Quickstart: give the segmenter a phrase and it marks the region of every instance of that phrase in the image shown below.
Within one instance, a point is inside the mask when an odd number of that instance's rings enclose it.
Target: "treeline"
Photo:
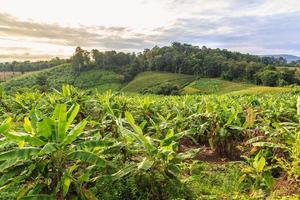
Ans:
[[[0,63],[0,71],[5,72],[9,71],[10,72],[19,72],[23,73],[33,71],[38,71],[44,69],[46,69],[52,67],[69,62],[71,62],[67,59],[61,59],[57,57],[47,61],[40,61],[32,62],[28,61],[20,62],[15,61],[11,62]]]
[[[196,46],[174,42],[171,46],[160,47],[156,46],[151,49],[146,49],[142,52],[137,54],[112,51],[101,52],[95,49],[90,52],[77,47],[75,53],[71,58],[74,68],[79,74],[81,70],[86,70],[90,68],[94,68],[106,70],[112,70],[125,76],[124,81],[130,81],[137,74],[144,71],[163,71],[177,73],[190,74],[199,77],[208,77],[213,78],[220,77],[229,81],[237,80],[251,82],[259,85],[280,86],[300,83],[296,74],[296,70],[278,70],[274,67],[279,66],[286,65],[286,60],[282,58],[266,57],[262,57],[248,54],[244,54],[237,52],[233,52],[226,50],[208,48],[204,46],[200,48]]]

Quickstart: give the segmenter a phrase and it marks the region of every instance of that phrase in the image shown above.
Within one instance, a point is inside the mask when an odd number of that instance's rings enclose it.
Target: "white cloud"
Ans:
[[[171,42],[176,41],[208,46],[226,48],[244,52],[269,54],[273,52],[300,54],[299,39],[300,28],[298,24],[300,8],[300,0],[155,0],[87,0],[83,1],[75,0],[1,0],[0,13],[0,55],[19,54],[30,52],[34,54],[51,54],[70,55],[74,47],[79,45],[89,49],[98,48],[102,50],[111,49],[131,51],[137,51],[157,45],[166,45]]]
[[[252,9],[248,9],[245,11],[240,11],[239,14],[241,16],[249,15],[256,16],[269,16],[274,15],[291,13],[300,11],[300,1],[298,0],[266,0],[265,2],[257,6],[256,8]]]

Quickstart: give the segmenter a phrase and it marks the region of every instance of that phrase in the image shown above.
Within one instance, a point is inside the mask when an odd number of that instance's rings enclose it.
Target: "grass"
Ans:
[[[136,76],[135,79],[122,89],[122,91],[127,92],[133,92],[131,93],[139,92],[143,91],[145,89],[149,89],[153,87],[158,86],[162,84],[168,83],[176,85],[183,87],[191,82],[195,79],[194,76],[190,75],[180,74],[171,73],[163,72],[145,72]]]
[[[245,83],[239,82],[233,82],[215,78],[202,78],[200,79],[195,81],[191,83],[187,86],[184,89],[185,94],[255,94],[272,93],[276,93],[290,91],[291,89],[292,88],[277,87],[273,87],[259,86],[252,84]]]
[[[122,82],[123,78],[122,76],[110,71],[94,70],[82,71],[79,76],[76,75],[70,64],[65,64],[54,67],[30,74],[27,74],[13,78],[1,84],[6,90],[11,91],[15,91],[23,87],[32,87],[36,86],[37,77],[44,74],[47,78],[48,84],[51,88],[61,88],[61,84],[71,84],[77,87],[82,88],[95,88],[100,91],[113,90],[113,91],[118,90],[122,87]]]
[[[240,181],[242,174],[237,164],[230,163],[218,164],[202,162],[198,162],[197,164],[192,165],[191,170],[192,175],[186,182],[191,190],[193,195],[196,199],[248,199],[245,190],[249,189],[249,185],[245,184]]]
[[[104,91],[109,90],[116,91],[120,89],[122,85],[123,76],[115,73],[111,71],[94,70],[90,70],[82,73],[76,79],[74,83],[75,86],[81,88],[95,88],[99,90],[100,91]]]
[[[252,84],[234,82],[222,80],[223,79],[211,78],[202,78],[200,79],[195,81],[190,84],[184,88],[185,92],[188,94],[200,93],[201,94],[224,94],[229,92],[238,91],[245,89],[246,89],[256,86]]]

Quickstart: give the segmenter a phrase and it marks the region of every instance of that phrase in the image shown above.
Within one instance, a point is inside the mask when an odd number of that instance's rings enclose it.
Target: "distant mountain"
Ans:
[[[278,58],[282,57],[286,59],[289,64],[290,62],[300,60],[300,57],[292,55],[284,54],[279,54],[277,55],[263,55],[260,57],[273,57]]]

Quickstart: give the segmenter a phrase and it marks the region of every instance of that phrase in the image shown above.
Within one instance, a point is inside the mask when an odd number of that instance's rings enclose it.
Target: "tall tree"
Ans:
[[[85,63],[86,58],[87,60],[87,55],[85,51],[81,47],[77,47],[74,54],[71,58],[72,64],[75,70],[79,75],[81,71],[81,69],[84,65]]]

